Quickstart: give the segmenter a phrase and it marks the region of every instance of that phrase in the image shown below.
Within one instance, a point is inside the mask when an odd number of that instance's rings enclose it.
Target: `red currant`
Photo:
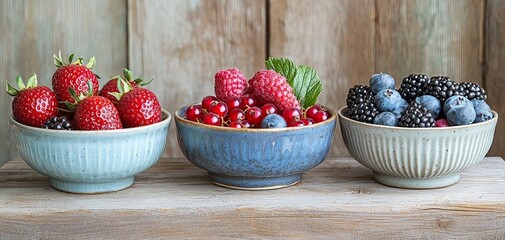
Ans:
[[[232,121],[228,126],[232,128],[243,128],[243,126],[241,122],[239,121]]]
[[[317,123],[322,122],[328,119],[329,118],[329,114],[325,111],[321,110],[317,112],[316,112],[313,117],[313,120]]]
[[[314,124],[316,122],[311,118],[304,118],[306,119],[301,119],[301,120],[304,124],[306,126]]]
[[[234,96],[232,96],[227,99],[226,98],[226,103],[228,107],[229,112],[230,111],[236,108],[239,108],[240,106],[240,97]]]
[[[243,95],[245,96],[240,97],[240,107],[242,110],[246,110],[247,108],[256,106],[256,100],[252,97],[247,95]]]
[[[301,118],[301,114],[299,109],[295,108],[285,108],[282,113],[282,117],[285,119],[287,123],[290,123],[294,121],[302,119]]]
[[[244,120],[241,122],[243,127],[246,128],[251,128],[252,127],[250,123],[248,122],[250,121]]]
[[[186,118],[191,121],[198,122],[202,120],[203,115],[202,106],[199,104],[195,104],[197,105],[192,105],[187,108],[186,111]]]
[[[215,113],[221,117],[225,117],[228,112],[228,108],[226,104],[227,103],[225,103],[221,101],[213,101],[210,106],[209,108],[209,112]]]
[[[253,126],[261,124],[262,118],[262,112],[260,108],[258,107],[249,107],[245,112],[245,117],[248,122]]]
[[[319,111],[318,106],[317,108],[315,104],[314,106],[309,107],[305,112],[306,119],[307,118],[313,118],[314,114],[318,112]]]
[[[291,122],[288,125],[288,127],[300,127],[305,126],[305,123],[301,120],[295,120]]]
[[[314,104],[312,107],[316,108],[318,110],[324,110],[323,106],[319,104]]]
[[[205,124],[209,125],[220,126],[222,122],[221,117],[214,113],[208,113],[204,115],[202,122]]]
[[[228,117],[231,122],[236,121],[241,121],[245,119],[245,112],[238,108],[235,109],[231,110],[228,116]]]
[[[277,113],[277,109],[275,105],[271,103],[267,103],[261,108],[263,115],[264,118],[267,115]]]
[[[217,98],[214,96],[207,96],[203,98],[201,104],[203,109],[204,109],[208,111],[210,111],[209,109],[211,104],[213,103],[211,102],[217,101]]]

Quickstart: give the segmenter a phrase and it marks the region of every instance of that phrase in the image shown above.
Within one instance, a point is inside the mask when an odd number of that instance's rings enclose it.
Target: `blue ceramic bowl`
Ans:
[[[326,157],[329,151],[333,137],[336,123],[336,113],[330,110],[331,117],[323,122],[308,126],[293,128],[263,129],[239,129],[207,125],[186,120],[185,115],[186,106],[178,110],[175,114],[175,118],[179,147],[187,159],[197,166],[207,171],[210,179],[214,183],[221,186],[237,189],[254,190],[276,189],[293,185],[300,181],[302,173],[319,165]]]
[[[167,111],[163,110],[162,122],[142,127],[100,131],[76,131],[52,130],[31,127],[18,123],[11,117],[11,127],[15,141],[22,157],[29,166],[41,174],[49,177],[52,186],[57,189],[68,192],[77,193],[98,193],[116,191],[129,187],[133,184],[135,175],[151,167],[161,156],[164,150],[168,131],[172,117]]]

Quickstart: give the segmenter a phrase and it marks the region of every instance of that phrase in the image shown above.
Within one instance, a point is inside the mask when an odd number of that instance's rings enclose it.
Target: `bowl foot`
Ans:
[[[278,177],[246,177],[230,176],[213,173],[209,173],[209,177],[210,181],[219,186],[233,189],[246,190],[270,190],[288,187],[297,184],[301,178],[301,174],[297,174],[293,175]]]
[[[117,191],[124,189],[132,185],[134,181],[134,177],[127,178],[121,179],[117,181],[101,182],[71,182],[63,181],[56,179],[51,179],[50,181],[53,188],[66,192],[75,193],[84,193],[88,194],[97,193],[103,193]]]
[[[410,178],[394,176],[382,174],[383,173],[374,172],[373,175],[375,181],[382,184],[394,187],[402,188],[415,189],[427,189],[440,188],[450,186],[458,182],[460,178],[460,174],[455,174],[441,177],[427,178]]]

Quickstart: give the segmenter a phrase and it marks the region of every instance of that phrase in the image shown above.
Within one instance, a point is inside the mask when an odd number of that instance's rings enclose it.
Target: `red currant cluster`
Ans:
[[[270,114],[279,114],[285,119],[288,127],[297,127],[309,125],[327,120],[331,115],[320,105],[316,104],[306,109],[290,108],[284,109],[281,114],[273,103],[267,103],[261,106],[257,102],[252,96],[245,95],[240,97],[234,96],[230,97],[225,101],[220,101],[214,96],[207,96],[203,98],[200,104],[196,104],[189,106],[186,110],[186,119],[197,122],[209,125],[230,127],[233,128],[248,128],[259,127],[264,117]]]

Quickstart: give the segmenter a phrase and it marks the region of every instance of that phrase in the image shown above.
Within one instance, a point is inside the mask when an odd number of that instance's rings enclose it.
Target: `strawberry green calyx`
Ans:
[[[65,62],[61,56],[61,51],[59,51],[58,56],[54,55],[53,56],[55,66],[59,68],[68,65],[83,65],[84,59],[85,58],[80,57],[78,58],[74,61],[75,54],[71,54],[68,59],[68,62]],[[96,62],[95,57],[91,57],[88,62],[85,66],[89,69],[93,68],[95,66]]]
[[[79,102],[86,98],[93,96],[93,91],[89,91],[89,90],[79,95],[77,95],[77,93],[73,88],[69,87],[68,90],[70,95],[75,101],[75,103],[72,103],[67,101],[63,101],[63,102],[66,106],[68,109],[68,111],[73,112],[76,108]],[[93,89],[93,84],[91,80],[88,80],[88,89]]]
[[[38,83],[37,82],[37,78],[36,74],[33,74],[28,80],[26,86],[24,83],[21,77],[19,76],[17,76],[16,81],[17,87],[18,85],[19,90],[14,87],[8,82],[6,84],[7,90],[6,92],[13,97],[19,94],[19,92],[20,92],[25,89],[32,88],[36,87]]]
[[[122,77],[118,75],[116,78],[117,78],[117,88],[119,92],[112,92],[108,93],[110,94],[116,98],[119,101],[123,95],[130,91],[134,88],[131,84],[131,83],[127,81]]]
[[[125,68],[123,69],[124,79],[129,82],[133,82],[138,85],[143,86],[147,85],[153,81],[155,79],[153,78],[147,82],[144,82],[144,79],[139,77],[134,79],[133,80],[133,75],[131,71]]]

